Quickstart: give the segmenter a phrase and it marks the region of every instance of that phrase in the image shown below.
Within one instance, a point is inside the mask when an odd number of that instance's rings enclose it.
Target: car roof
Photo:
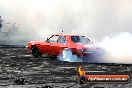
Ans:
[[[75,34],[56,34],[54,35],[63,36],[81,36],[83,35]]]

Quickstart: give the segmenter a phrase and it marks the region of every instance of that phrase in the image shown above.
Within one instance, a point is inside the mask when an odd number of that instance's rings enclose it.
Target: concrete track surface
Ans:
[[[76,67],[80,65],[82,65],[87,69],[87,73],[90,74],[106,74],[108,73],[113,74],[117,73],[121,74],[132,74],[132,65],[114,64],[94,64],[71,62],[61,62],[54,58],[44,57],[34,58],[28,50],[28,49],[24,47],[8,46],[1,46],[0,49],[0,88],[132,88],[132,82],[125,84],[102,84],[89,84],[81,85],[77,84],[76,79],[77,72],[76,71]]]

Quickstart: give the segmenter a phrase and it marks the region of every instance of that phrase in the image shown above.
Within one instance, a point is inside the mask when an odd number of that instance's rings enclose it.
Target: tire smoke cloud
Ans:
[[[75,62],[82,62],[83,61],[82,58],[76,57],[78,56],[74,54],[74,56],[71,50],[67,48],[63,50],[61,54],[57,56],[58,60],[62,61]]]
[[[107,58],[105,58],[105,61],[109,63],[131,63],[132,65],[132,58],[131,60],[132,56],[132,45],[131,47],[132,43],[132,34],[128,32],[123,32],[115,36],[110,37],[108,36],[102,40],[103,41],[99,43],[100,47],[101,47],[106,50],[108,54]]]
[[[16,22],[17,24],[21,24],[20,29],[18,34],[13,35],[13,37],[20,38],[24,40],[44,40],[52,34],[61,32],[61,30],[64,30],[64,33],[70,34],[74,34],[74,33],[78,34],[85,35],[95,42],[101,42],[101,46],[107,50],[111,53],[113,58],[118,57],[118,59],[112,59],[112,61],[117,62],[132,62],[130,59],[132,54],[131,51],[131,46],[132,40],[131,42],[132,24],[131,26],[132,20],[132,1],[128,0],[97,0],[0,0],[0,14],[5,21],[8,22]],[[110,36],[111,37],[106,37],[106,36]]]
[[[118,35],[110,37],[110,36],[105,37],[102,41],[92,47],[96,47],[94,48],[98,47],[104,50],[105,50],[104,57],[100,58],[99,58],[96,54],[92,56],[97,58],[94,58],[96,59],[90,57],[86,57],[82,58],[77,57],[77,55],[73,54],[75,55],[73,55],[71,50],[69,49],[67,49],[63,50],[62,54],[58,56],[58,59],[62,61],[77,62],[84,62],[82,61],[87,60],[88,63],[117,63],[128,64],[132,64],[132,58],[131,60],[132,56],[132,34],[128,32],[121,32],[123,33],[119,33]],[[89,48],[89,45],[86,45],[87,48]],[[101,53],[103,52],[98,52]]]
[[[18,24],[22,24],[20,27],[22,28],[19,30],[20,34],[23,38],[23,39],[38,40],[46,39],[46,37],[52,34],[61,32],[61,30],[64,30],[64,33],[75,33],[84,35],[89,36],[91,40],[96,41],[101,41],[104,37],[108,36],[106,35],[112,36],[124,31],[132,33],[131,27],[132,28],[131,22],[132,24],[132,1],[128,0],[112,0],[108,1],[104,0],[76,0],[28,0],[10,0],[12,1],[6,0],[0,0],[0,15],[7,21],[15,22]]]

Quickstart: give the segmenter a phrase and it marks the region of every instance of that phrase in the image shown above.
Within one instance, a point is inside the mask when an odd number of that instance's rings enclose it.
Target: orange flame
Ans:
[[[85,76],[86,74],[85,70],[83,70],[85,69],[81,67],[83,66],[79,66],[78,71],[80,76]]]

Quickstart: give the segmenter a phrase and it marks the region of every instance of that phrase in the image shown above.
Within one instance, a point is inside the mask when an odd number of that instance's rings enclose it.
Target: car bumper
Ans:
[[[102,56],[106,54],[106,51],[104,50],[88,50],[84,52],[80,52],[80,55],[79,56],[84,57],[88,56],[86,57],[91,56],[96,56],[94,57]]]

